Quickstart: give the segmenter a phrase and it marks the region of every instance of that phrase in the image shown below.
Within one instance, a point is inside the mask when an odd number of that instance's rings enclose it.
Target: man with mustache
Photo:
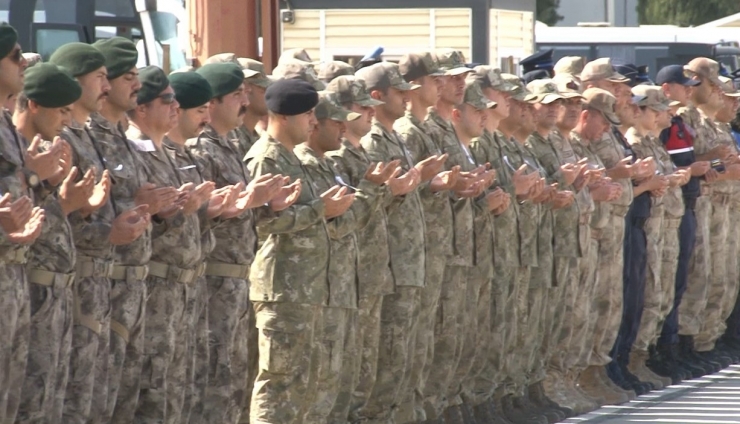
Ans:
[[[110,172],[89,128],[84,125],[91,114],[99,112],[110,88],[105,56],[93,46],[82,43],[69,43],[57,50],[49,61],[66,69],[79,83],[82,89],[82,96],[73,105],[70,123],[62,132],[61,137],[72,146],[72,165],[76,166],[81,174],[92,171],[96,176],[96,186],[88,205],[69,215],[77,251],[77,266],[75,276],[75,296],[78,307],[72,338],[73,342],[69,376],[64,402],[64,422],[85,423],[90,417],[94,393],[108,395],[107,378],[98,375],[108,369],[109,358],[109,325],[106,317],[111,307],[111,284],[109,278],[113,269],[114,246],[132,243],[148,229],[149,217],[146,206],[118,209],[118,205],[109,196],[111,183]],[[132,357],[127,375],[137,382],[140,374],[139,350],[132,349],[128,352]],[[119,366],[123,368],[123,359],[126,352],[126,343],[116,338],[113,345],[120,358]],[[128,392],[128,396],[138,396],[138,386]]]

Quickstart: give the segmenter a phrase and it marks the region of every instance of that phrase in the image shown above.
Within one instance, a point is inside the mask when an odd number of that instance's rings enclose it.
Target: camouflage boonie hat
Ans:
[[[298,60],[307,64],[312,64],[313,62],[308,54],[305,49],[301,48],[294,48],[283,51],[281,55],[278,60],[278,64],[281,64],[286,61],[294,60]]]
[[[406,82],[401,75],[397,64],[389,62],[381,62],[358,70],[355,75],[364,80],[369,91],[378,90],[383,90],[391,87],[403,91],[408,91],[420,88],[420,86]]]
[[[579,81],[575,76],[566,74],[559,74],[552,78],[552,82],[556,84],[558,90],[561,95],[566,98],[583,97],[581,93],[581,85]]]
[[[497,103],[488,99],[483,93],[478,83],[472,79],[468,79],[466,83],[463,102],[479,110],[497,108]]]
[[[330,119],[335,121],[346,122],[355,120],[361,117],[361,115],[350,111],[341,106],[335,93],[328,91],[319,92],[319,102],[314,110],[315,119]]]
[[[258,72],[252,70],[244,67],[239,61],[235,53],[221,53],[210,57],[206,60],[204,64],[219,63],[234,63],[240,66],[244,75],[244,78],[250,78],[258,75]]]
[[[500,69],[484,65],[480,65],[473,68],[474,73],[467,77],[473,79],[479,84],[482,89],[491,88],[497,91],[506,92],[511,92],[515,90],[517,86],[503,79]]]
[[[565,56],[556,63],[553,68],[555,75],[569,75],[578,78],[583,70],[585,65],[583,57],[575,56]]]
[[[513,99],[519,101],[533,103],[537,100],[537,96],[531,93],[524,85],[522,81],[518,76],[511,74],[506,73],[502,73],[501,76],[503,80],[515,86],[515,88],[510,93]]]
[[[436,55],[439,68],[445,75],[452,76],[458,75],[474,71],[467,67],[464,56],[459,50],[449,49],[441,49],[436,51]]]
[[[669,109],[668,104],[664,103],[663,99],[661,96],[662,88],[657,86],[637,85],[631,89],[632,94],[640,98],[636,105],[642,107],[648,107],[657,111],[664,111]]]
[[[294,78],[301,79],[312,84],[317,91],[321,91],[325,89],[325,84],[319,80],[312,65],[296,59],[287,59],[283,62],[278,64],[276,68],[273,71],[272,78],[283,79],[290,79]]]
[[[340,61],[332,61],[330,62],[324,62],[319,65],[318,78],[328,84],[329,82],[338,77],[344,75],[354,75],[355,71],[354,67],[346,62]]]
[[[555,101],[564,99],[565,97],[559,92],[555,83],[550,79],[542,79],[531,81],[526,87],[527,89],[537,96],[536,103],[549,104]]]
[[[399,70],[404,79],[409,82],[416,80],[425,76],[441,76],[445,74],[440,70],[436,61],[430,52],[422,52],[418,53],[409,53],[403,56],[399,62]]]
[[[719,79],[721,83],[720,87],[722,90],[725,96],[732,97],[740,97],[740,91],[739,93],[734,84],[734,80],[728,77],[720,76]]]
[[[695,75],[707,79],[716,85],[721,87],[722,83],[719,78],[719,72],[720,68],[719,63],[711,59],[704,57],[699,57],[690,61],[684,68],[691,77]]]
[[[329,83],[326,90],[335,93],[339,104],[344,105],[350,103],[354,103],[363,106],[370,107],[384,104],[384,102],[374,99],[370,95],[363,80],[353,75],[344,75],[336,78]]]
[[[253,59],[249,58],[238,58],[237,61],[244,71],[246,76],[247,70],[258,73],[250,77],[245,77],[247,83],[259,86],[265,88],[267,88],[273,82],[267,76],[265,72],[263,63]]]
[[[599,58],[586,64],[580,75],[580,79],[585,82],[589,81],[604,80],[619,83],[626,83],[630,81],[630,79],[619,73],[614,69],[610,58]]]

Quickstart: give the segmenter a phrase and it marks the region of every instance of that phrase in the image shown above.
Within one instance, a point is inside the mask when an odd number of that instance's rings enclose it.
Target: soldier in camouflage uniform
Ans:
[[[301,79],[310,83],[317,90],[323,90],[327,87],[323,82],[319,80],[313,65],[304,61],[293,58],[289,58],[283,59],[282,56],[277,66],[273,69],[272,76],[273,78],[294,79],[292,78]]]
[[[414,357],[413,366],[405,370],[409,375],[409,384],[406,392],[401,394],[402,398],[396,418],[400,422],[424,421],[423,399],[425,382],[428,377],[434,352],[434,323],[442,287],[444,271],[447,259],[452,253],[452,240],[453,226],[451,205],[444,191],[455,186],[459,167],[455,167],[449,171],[445,171],[422,183],[419,193],[424,212],[426,245],[425,250],[425,286],[421,293],[418,331],[413,352]],[[438,77],[442,75],[430,52],[406,54],[399,63],[399,70],[406,81],[411,84],[418,85],[419,89],[408,92],[409,103],[405,115],[395,122],[394,128],[404,140],[412,159],[415,164],[427,159],[435,160],[443,155],[440,148],[429,136],[423,122],[427,115],[428,109],[436,104],[441,81]]]
[[[45,222],[41,235],[31,247],[27,265],[31,314],[31,324],[28,363],[16,422],[35,422],[43,417],[49,422],[61,422],[64,394],[66,387],[72,338],[73,302],[72,286],[76,259],[76,252],[67,215],[86,206],[94,187],[94,173],[90,170],[82,177],[77,169],[70,170],[69,150],[65,154],[63,166],[47,181],[48,189],[41,190],[37,200],[45,212]],[[24,87],[15,110],[14,121],[20,134],[27,140],[32,140],[38,133],[45,140],[54,140],[70,120],[70,105],[81,96],[81,87],[69,74],[52,64],[41,64],[25,72]],[[44,141],[44,148],[53,148],[52,143]]]
[[[109,196],[111,181],[104,159],[92,138],[91,130],[84,125],[91,114],[99,111],[110,88],[105,65],[106,59],[98,49],[83,43],[69,43],[56,51],[50,61],[68,70],[78,81],[82,88],[82,97],[74,104],[70,124],[62,131],[61,136],[72,148],[72,163],[83,174],[91,171],[96,174],[96,185],[91,203],[99,205],[97,211],[90,205],[69,215],[77,254],[77,264],[75,274],[75,312],[69,375],[64,402],[64,422],[86,423],[91,415],[93,393],[104,392],[107,396],[107,387],[96,376],[97,370],[106,369],[109,361],[109,350],[105,342],[109,337],[105,326],[111,306],[109,277],[111,272],[114,246],[131,243],[141,236],[149,226],[149,216],[144,206],[124,211],[116,218],[115,203]],[[137,379],[141,369],[138,364],[129,375]],[[132,394],[138,397],[138,387]]]
[[[328,62],[323,62],[319,65],[319,69],[317,71],[317,75],[318,79],[328,85],[331,81],[340,76],[347,75],[354,75],[356,69],[351,65],[342,61],[330,61]]]
[[[313,110],[319,100],[316,90],[304,81],[293,79],[277,81],[266,91],[266,102],[270,112],[268,130],[253,147],[245,159],[249,171],[255,179],[268,174],[274,175],[283,174],[294,180],[291,196],[272,201],[256,218],[258,229],[265,240],[257,253],[250,275],[251,287],[250,296],[254,305],[259,336],[259,369],[252,396],[251,423],[303,422],[303,416],[308,409],[310,372],[318,355],[323,309],[330,304],[330,292],[327,271],[329,264],[330,244],[327,220],[343,215],[353,203],[354,196],[346,194],[348,189],[334,185],[327,191],[319,193],[314,190],[312,177],[307,174],[292,149],[306,140],[315,123]]]

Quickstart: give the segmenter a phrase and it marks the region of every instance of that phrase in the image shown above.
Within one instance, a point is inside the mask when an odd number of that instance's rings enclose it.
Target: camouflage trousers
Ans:
[[[21,402],[15,423],[62,423],[62,413],[69,369],[69,359],[71,351],[73,320],[73,294],[72,290],[73,274],[69,275],[30,269],[29,278],[31,282],[29,286],[30,310],[31,316],[30,337],[26,375],[21,394]]]
[[[259,332],[259,369],[252,394],[250,412],[250,423],[261,424],[303,423],[302,414],[307,408],[309,376],[312,365],[313,349],[316,345],[313,338],[322,336],[318,332],[324,309],[320,306],[285,303],[254,302],[256,325]]]
[[[723,298],[729,296],[736,296],[736,292],[728,294],[727,290],[732,286],[736,287],[737,281],[731,284],[728,263],[728,236],[730,224],[729,206],[729,195],[712,194],[712,212],[710,224],[710,257],[711,264],[710,277],[707,281],[707,299],[701,322],[700,332],[695,336],[695,349],[700,352],[713,350],[716,340],[724,333],[726,317],[722,319],[722,308]]]
[[[21,401],[21,393],[24,382],[29,350],[29,340],[31,332],[31,318],[30,313],[29,290],[24,264],[5,264],[0,267],[0,291],[1,295],[0,320],[0,333],[2,337],[2,347],[0,347],[0,423],[14,423]]]
[[[93,404],[98,401],[107,406],[108,386],[108,369],[110,361],[110,353],[111,285],[110,280],[105,275],[81,276],[78,271],[74,287],[76,314],[72,337],[72,350],[70,358],[70,367],[67,387],[65,393],[64,410],[62,422],[78,424],[99,423],[104,421],[102,414],[93,415]],[[78,256],[78,267],[81,260]],[[99,406],[95,410],[100,411]]]
[[[381,310],[380,329],[380,340],[378,346],[378,360],[376,380],[367,403],[364,409],[364,413],[369,423],[385,422],[392,418],[398,407],[400,399],[400,394],[406,392],[408,385],[406,370],[413,366],[413,350],[415,346],[420,303],[420,295],[422,288],[418,287],[403,286],[395,288],[395,293],[385,296]]]
[[[208,311],[208,294],[206,278],[202,276],[196,281],[189,291],[188,302],[186,309],[186,314],[189,318],[188,324],[188,340],[186,354],[186,372],[184,384],[187,388],[183,405],[184,405],[181,421],[182,423],[199,424],[203,422],[203,415],[204,403],[208,381],[209,356]],[[171,380],[173,384],[180,384],[176,381]]]
[[[184,290],[184,298],[181,304],[183,310],[181,320],[175,323],[174,327],[179,327],[172,353],[172,358],[169,364],[165,378],[166,394],[166,422],[173,423],[187,423],[189,414],[190,406],[186,406],[185,401],[188,396],[192,396],[194,390],[193,381],[190,377],[193,367],[195,351],[193,347],[196,335],[195,319],[196,305],[196,296],[202,291],[198,286],[198,282],[203,280],[199,279],[189,284],[180,284]]]
[[[428,360],[429,368],[429,373],[423,389],[424,399],[424,408],[427,421],[437,418],[449,404],[450,400],[447,396],[462,354],[463,330],[460,326],[465,304],[467,286],[466,281],[472,268],[453,265],[446,265],[445,269],[438,307],[435,312],[433,343],[433,356]]]
[[[241,416],[239,422],[241,424],[248,424],[250,419],[251,396],[254,388],[254,383],[258,370],[258,332],[256,328],[256,324],[254,312],[254,308],[250,307],[249,312],[247,325],[249,329],[249,333],[247,343],[247,364],[248,370],[244,404]]]
[[[528,352],[523,352],[525,333],[529,324],[529,285],[531,278],[531,267],[519,267],[509,288],[507,303],[511,304],[509,327],[506,332],[506,344],[507,348],[504,366],[504,375],[502,393],[520,395],[527,385]]]
[[[588,365],[595,366],[604,366],[612,362],[609,353],[613,347],[616,340],[621,322],[623,297],[623,261],[625,226],[625,215],[612,213],[608,226],[603,229],[598,248],[598,259],[595,278],[596,284],[590,318],[595,324],[591,339],[591,354]]]
[[[695,208],[696,221],[697,225],[694,249],[689,265],[689,270],[687,287],[678,308],[679,330],[679,335],[695,336],[700,333],[703,314],[706,306],[708,282],[710,278],[711,264],[710,237],[710,229],[712,210],[712,205],[707,196],[700,196],[697,200]]]
[[[147,292],[147,286],[145,281],[140,278],[144,275],[136,275],[135,268],[127,267],[125,280],[111,280],[110,353],[108,379],[108,393],[106,413],[107,418],[106,422],[117,424],[123,424],[133,422],[139,400],[145,344],[145,319]]]
[[[544,337],[540,353],[547,369],[562,372],[566,371],[565,362],[568,349],[571,343],[572,323],[568,318],[572,319],[578,283],[578,274],[577,270],[578,258],[560,257],[554,257],[554,276],[555,286],[549,289],[548,299],[543,320]]]
[[[574,296],[572,314],[567,314],[563,324],[563,328],[570,328],[571,345],[566,349],[565,369],[579,372],[588,367],[592,346],[591,339],[596,325],[596,321],[591,314],[593,305],[596,301],[597,276],[596,271],[598,256],[599,239],[603,229],[590,230],[590,240],[586,243],[587,248],[583,253],[582,257],[578,259],[578,280]]]
[[[740,288],[740,226],[736,225],[730,225],[727,246],[728,252],[727,257],[728,259],[727,264],[728,284],[725,290],[727,296],[723,296],[721,302],[721,321],[716,330],[717,338],[727,331],[727,321],[734,309]],[[740,222],[740,204],[733,202],[730,208],[730,223],[736,223]]]
[[[444,279],[444,272],[446,265],[446,259],[444,255],[427,246],[425,266],[425,287],[421,289],[420,298],[419,318],[416,341],[413,351],[413,366],[406,370],[408,382],[408,390],[402,394],[399,408],[396,414],[396,421],[401,422],[407,422],[424,421],[426,416],[423,408],[424,396],[424,387],[431,371],[431,364],[434,353],[434,328],[436,315]]]
[[[384,295],[360,297],[358,304],[358,327],[357,344],[360,351],[359,360],[355,372],[357,381],[351,394],[349,413],[350,422],[358,421],[364,417],[364,408],[370,396],[376,380],[378,363],[378,357],[381,328],[381,313]]]
[[[347,419],[349,407],[349,397],[356,381],[355,374],[357,353],[356,339],[357,311],[352,309],[338,308],[323,308],[320,323],[320,337],[314,337],[315,346],[312,350],[313,357],[311,361],[312,368],[309,375],[308,388],[305,402],[306,410],[304,417],[304,423],[344,423]],[[337,401],[341,393],[342,399],[338,405]]]
[[[523,335],[525,336],[523,348],[527,356],[526,370],[527,370],[528,385],[544,380],[546,375],[545,356],[543,354],[548,350],[545,346],[547,330],[549,329],[551,314],[555,311],[551,308],[550,293],[553,289],[554,275],[554,258],[551,249],[541,249],[537,267],[533,267],[531,272],[528,297],[527,330]]]
[[[209,300],[208,307],[209,342],[209,369],[204,412],[203,416],[206,423],[237,423],[247,397],[245,392],[247,385],[248,368],[249,312],[251,305],[249,301],[249,282],[245,279],[206,276]]]

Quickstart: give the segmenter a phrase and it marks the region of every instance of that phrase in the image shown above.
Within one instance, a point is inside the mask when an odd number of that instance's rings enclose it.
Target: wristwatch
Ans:
[[[22,169],[23,174],[25,177],[26,183],[29,188],[36,188],[41,182],[37,174],[25,168]]]

